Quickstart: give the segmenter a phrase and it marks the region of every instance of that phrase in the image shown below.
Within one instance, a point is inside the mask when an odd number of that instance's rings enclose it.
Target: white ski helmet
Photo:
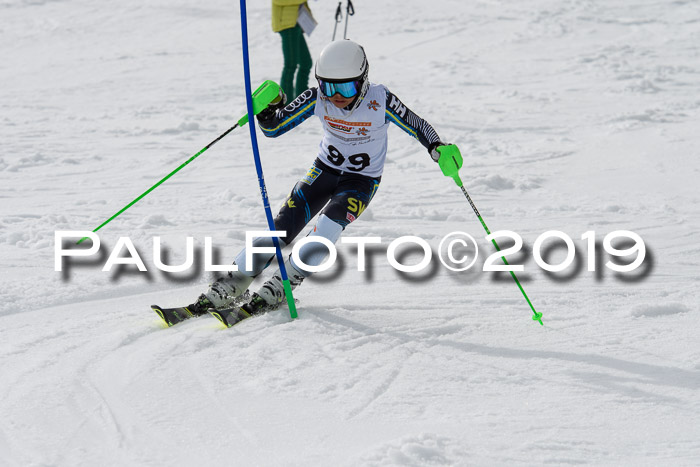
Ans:
[[[330,97],[338,91],[345,97],[351,97],[352,88],[357,96],[350,110],[354,110],[365,96],[369,87],[368,72],[369,67],[364,49],[358,44],[350,40],[343,40],[330,43],[322,50],[315,67],[315,76],[319,83],[319,94]],[[335,85],[341,83],[353,83],[353,87],[339,87]],[[346,89],[347,93],[342,91]]]

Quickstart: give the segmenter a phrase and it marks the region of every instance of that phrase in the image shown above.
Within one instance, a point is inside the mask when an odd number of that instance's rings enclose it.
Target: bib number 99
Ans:
[[[360,172],[370,165],[370,158],[368,154],[364,153],[359,153],[347,157],[348,162],[352,165],[347,169],[356,172]],[[346,157],[342,155],[338,149],[331,145],[328,146],[329,153],[327,157],[327,160],[334,165],[339,167],[343,165],[346,160]]]

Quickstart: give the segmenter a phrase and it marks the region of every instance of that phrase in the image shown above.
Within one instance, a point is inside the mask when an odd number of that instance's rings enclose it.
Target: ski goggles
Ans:
[[[337,93],[346,98],[351,98],[357,95],[360,91],[362,85],[360,80],[355,80],[344,82],[330,82],[319,78],[318,81],[320,90],[325,96],[330,98]]]

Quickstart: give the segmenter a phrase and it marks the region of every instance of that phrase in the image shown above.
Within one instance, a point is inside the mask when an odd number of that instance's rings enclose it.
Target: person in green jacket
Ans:
[[[304,38],[302,29],[298,22],[299,11],[302,6],[308,8],[307,0],[272,0],[272,30],[281,34],[284,62],[280,85],[290,98],[296,97],[308,88],[308,81],[312,65],[312,59],[308,47]],[[295,83],[295,73],[296,75],[296,86]]]

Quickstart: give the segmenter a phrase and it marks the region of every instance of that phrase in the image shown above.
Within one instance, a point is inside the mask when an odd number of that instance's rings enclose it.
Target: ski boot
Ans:
[[[275,310],[279,308],[285,300],[285,292],[280,271],[278,270],[274,275],[261,286],[258,292],[254,293],[250,301],[241,307],[245,311],[252,315],[260,314]],[[306,278],[302,275],[287,261],[285,265],[290,283],[291,289],[293,290]]]
[[[227,276],[217,279],[210,287],[208,291],[199,297],[197,311],[203,314],[207,312],[209,308],[219,309],[230,308],[246,301],[250,296],[244,297],[247,293],[247,288],[255,278],[245,275],[238,271],[230,271]]]
[[[210,309],[209,313],[215,317],[226,326],[230,328],[236,324],[250,317],[263,314],[278,309],[284,301],[285,297],[284,289],[280,273],[277,271],[270,279],[263,284],[258,292],[254,293],[248,302],[243,305],[226,309]],[[304,277],[299,273],[287,262],[287,269],[289,276],[291,288],[294,289],[303,281]]]

